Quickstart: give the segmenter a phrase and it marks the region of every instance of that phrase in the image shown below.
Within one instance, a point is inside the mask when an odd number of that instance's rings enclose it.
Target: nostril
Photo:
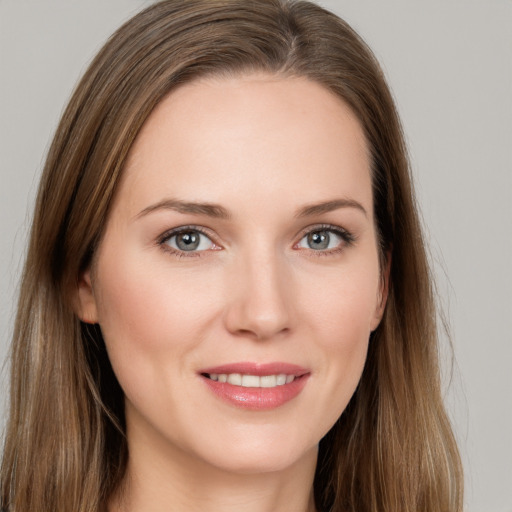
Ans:
[[[286,269],[282,268],[277,268],[276,261],[269,258],[264,259],[265,265],[260,257],[256,262],[249,256],[248,260],[244,261],[244,266],[237,275],[237,279],[231,279],[230,290],[231,300],[226,304],[225,313],[225,321],[227,329],[234,335],[263,340],[286,334],[292,328],[292,309],[293,299],[290,295],[291,286]]]

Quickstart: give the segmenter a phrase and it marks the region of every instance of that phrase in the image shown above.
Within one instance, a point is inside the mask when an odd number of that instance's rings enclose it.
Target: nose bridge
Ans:
[[[266,246],[253,249],[239,258],[231,276],[230,301],[226,317],[228,329],[234,333],[242,334],[261,339],[266,339],[290,329],[291,325],[290,278],[285,259],[276,249],[266,243]]]

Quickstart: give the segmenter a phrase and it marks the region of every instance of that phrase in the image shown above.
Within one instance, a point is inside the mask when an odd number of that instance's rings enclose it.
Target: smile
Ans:
[[[286,363],[270,363],[262,364],[246,362],[229,364],[206,369],[200,372],[203,382],[207,385],[207,389],[223,401],[238,408],[256,411],[267,410],[280,407],[289,402],[299,395],[306,385],[311,375],[309,369]]]
[[[223,383],[250,388],[273,388],[277,386],[282,386],[290,383],[295,380],[295,375],[280,374],[263,376],[235,373],[228,374],[224,373],[220,374],[212,373],[206,375],[209,379]]]

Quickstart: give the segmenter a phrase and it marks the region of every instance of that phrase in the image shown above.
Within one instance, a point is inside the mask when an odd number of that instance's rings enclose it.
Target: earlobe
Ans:
[[[77,290],[75,294],[74,307],[76,313],[82,322],[93,324],[98,322],[98,318],[96,300],[94,296],[91,278],[91,270],[87,269],[84,273],[80,275],[77,284]]]
[[[386,253],[385,263],[382,266],[381,275],[375,313],[372,324],[371,329],[372,333],[378,327],[381,321],[384,314],[385,308],[387,301],[389,290],[389,286],[391,263],[392,256],[391,255],[391,250]]]

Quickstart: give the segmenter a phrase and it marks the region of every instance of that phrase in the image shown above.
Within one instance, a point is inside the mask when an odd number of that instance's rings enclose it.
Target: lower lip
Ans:
[[[290,383],[270,388],[254,388],[239,386],[212,380],[205,376],[201,376],[211,391],[225,401],[240,408],[252,410],[268,410],[277,408],[292,400],[301,392],[307,381],[309,373],[296,378]]]

